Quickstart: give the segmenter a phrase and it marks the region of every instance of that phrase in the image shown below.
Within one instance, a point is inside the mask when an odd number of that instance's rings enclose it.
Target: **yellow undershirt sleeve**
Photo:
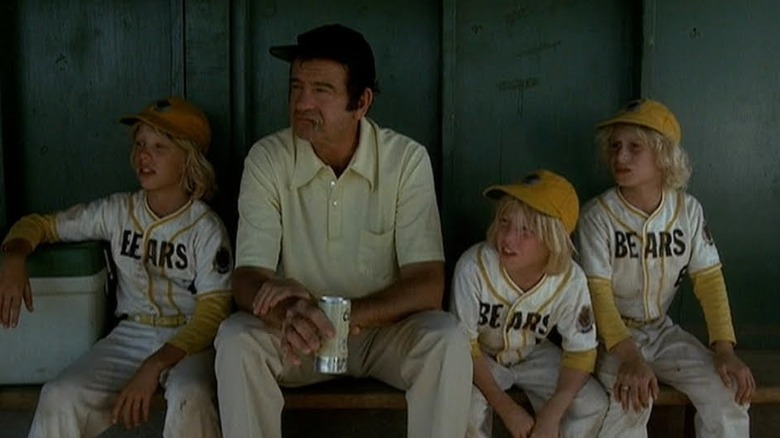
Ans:
[[[196,304],[193,316],[190,322],[177,333],[168,343],[183,350],[189,355],[202,351],[211,345],[216,334],[219,324],[229,315],[231,307],[231,296],[228,292],[224,294],[215,294],[199,299]]]
[[[736,344],[736,339],[730,313],[730,308],[727,295],[725,283],[721,267],[717,266],[691,275],[694,293],[702,307],[708,329],[710,344],[720,341],[726,341]]]
[[[563,351],[562,367],[572,369],[579,370],[588,373],[592,373],[595,368],[597,355],[597,351],[594,347],[594,349],[578,352]]]
[[[45,242],[49,243],[58,241],[59,237],[56,228],[56,224],[54,215],[44,215],[32,214],[20,218],[11,228],[3,241],[3,250],[7,242],[18,239],[25,240],[35,249],[40,243]]]
[[[481,357],[483,354],[477,339],[474,339],[470,341],[470,350],[471,356],[472,358]]]
[[[597,333],[609,352],[616,344],[631,336],[620,315],[615,304],[611,284],[608,280],[595,278],[588,278],[588,285],[595,314]]]

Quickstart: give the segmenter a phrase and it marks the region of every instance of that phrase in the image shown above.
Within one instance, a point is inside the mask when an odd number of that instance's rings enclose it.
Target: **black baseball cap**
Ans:
[[[312,29],[297,36],[297,44],[270,47],[269,51],[272,56],[290,62],[296,59],[328,59],[346,65],[354,79],[362,86],[376,90],[376,73],[374,55],[370,46],[361,33],[339,24],[329,24]]]

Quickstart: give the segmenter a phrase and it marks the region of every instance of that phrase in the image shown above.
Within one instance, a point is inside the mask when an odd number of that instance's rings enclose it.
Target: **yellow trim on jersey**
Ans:
[[[635,230],[626,223],[622,221],[620,217],[614,213],[602,198],[598,198],[598,203],[603,209],[613,220],[619,224],[625,229],[633,232],[637,234],[641,234]]]
[[[229,315],[232,302],[230,292],[226,291],[221,294],[210,294],[208,298],[204,299],[199,299],[196,304],[193,316],[190,322],[185,326],[171,339],[167,343],[183,350],[189,355],[202,351],[211,345],[215,336],[220,323]]]
[[[151,272],[145,255],[142,255],[141,264],[146,274],[147,282],[147,289],[146,294],[147,298],[150,303],[156,310],[156,315],[161,315],[162,311],[161,307],[156,303],[153,297],[154,283],[154,277]],[[143,249],[145,254],[147,253],[146,240],[144,239],[144,244]]]
[[[710,344],[720,341],[728,341],[736,345],[736,339],[730,313],[730,308],[728,300],[725,282],[720,264],[713,267],[703,270],[691,275],[694,293],[700,302],[707,324]]]
[[[470,353],[472,358],[475,358],[483,356],[483,353],[479,343],[478,339],[472,339],[470,342]]]
[[[554,293],[550,295],[544,303],[539,306],[538,311],[539,314],[544,314],[544,310],[548,307],[568,284],[572,271],[571,266],[566,274],[566,277],[560,282],[558,287]],[[529,345],[528,336],[536,336],[527,330],[521,330],[522,342],[521,347]],[[509,331],[504,331],[504,345],[509,345]],[[546,274],[534,289],[537,289],[547,278]],[[506,320],[504,325],[508,327],[509,319]],[[516,304],[520,304],[518,302],[526,297],[521,297]],[[509,312],[507,316],[509,318],[513,312]],[[517,355],[521,356],[519,351]]]
[[[161,315],[162,311],[153,298],[153,278],[147,264],[148,250],[148,242],[147,240],[149,229],[144,229],[137,217],[135,213],[135,203],[132,195],[128,198],[129,208],[129,213],[131,221],[137,229],[138,233],[143,236],[141,247],[142,252],[140,262],[146,274],[147,284],[147,288],[146,295],[149,302],[156,310],[156,315]],[[148,209],[148,204],[144,201],[144,205],[145,209]]]
[[[536,287],[531,288],[529,291],[524,291],[514,282],[509,274],[506,270],[504,266],[499,263],[500,267],[500,272],[504,280],[517,295],[517,298],[521,298],[526,295],[531,293]],[[536,285],[543,283],[544,279],[544,276],[541,281]]]
[[[617,343],[631,336],[615,304],[612,287],[610,281],[606,279],[588,277],[588,284],[595,316],[598,335],[609,352]]]
[[[664,231],[671,234],[683,208],[684,203],[683,192],[677,190],[676,203],[675,208],[671,218],[664,228]],[[658,289],[656,293],[656,306],[658,313],[655,318],[662,317],[665,313],[662,306],[663,289],[664,282],[659,280],[658,285]],[[659,278],[662,279],[666,278],[666,269],[667,257],[660,257],[661,273]]]
[[[677,193],[677,198],[675,210],[673,215],[671,219],[665,228],[668,232],[672,228],[677,221],[681,211],[684,204],[683,193],[679,191]]]
[[[477,258],[478,266],[480,273],[487,286],[488,290],[493,297],[498,301],[505,305],[509,308],[512,306],[506,299],[499,294],[490,280],[490,276],[488,274],[482,256],[485,246],[483,245],[477,253]]]
[[[144,195],[144,207],[147,213],[154,218],[156,218],[155,223],[163,224],[174,220],[181,216],[191,207],[194,202],[191,198],[181,207],[175,212],[167,216],[160,218],[151,208],[148,203],[148,198]]]
[[[631,204],[622,194],[619,187],[615,187],[615,191],[618,199],[623,205],[625,209],[642,219],[643,221],[647,219],[649,215],[647,213]],[[663,192],[660,204],[658,205],[663,205]]]
[[[538,312],[543,315],[545,309],[548,307],[569,283],[573,270],[572,268],[573,264],[570,264],[568,269],[565,275],[565,278],[560,282],[558,287],[554,293],[539,307]]]
[[[171,242],[175,242],[178,236],[188,231],[195,226],[198,222],[209,214],[209,213],[210,212],[206,211],[197,218],[189,225],[188,226],[181,229],[172,235],[170,239]]]
[[[587,373],[591,373],[594,371],[597,357],[597,349],[593,349],[579,352],[565,351],[564,350],[561,367],[582,371]]]
[[[181,229],[175,233],[170,237],[170,243],[175,242],[178,237],[182,234],[188,231],[193,227],[203,218],[207,216],[209,212],[207,210],[197,218],[189,225]],[[169,303],[177,312],[181,312],[179,308],[175,303],[173,299],[171,282],[172,281],[168,280],[168,284],[167,297]],[[165,265],[161,267],[163,274],[166,269]],[[185,210],[186,209],[182,209],[181,211],[182,215]]]
[[[602,197],[598,197],[598,202],[606,213],[611,217],[613,221],[617,223],[624,229],[635,234],[641,238],[643,247],[645,246],[645,234],[644,229],[637,231],[622,220],[619,215],[615,214]],[[648,319],[648,305],[647,301],[648,291],[648,281],[646,261],[643,256],[641,262],[642,263],[643,275],[642,293],[643,305],[646,319]],[[635,208],[625,200],[620,191],[616,186],[615,190],[618,201],[630,212],[638,216],[643,219],[645,225],[647,224],[646,220],[647,216],[644,212]],[[597,316],[597,328],[601,330],[600,324]],[[611,283],[609,293],[612,297]],[[611,297],[612,305],[614,307],[614,301]],[[598,312],[594,308],[594,313]]]
[[[147,282],[147,289],[146,294],[148,300],[156,310],[156,315],[161,315],[162,311],[161,307],[156,302],[154,298],[154,277],[150,271],[148,262],[149,246],[149,234],[156,224],[153,224],[143,232],[143,238],[141,247],[143,252],[141,255],[141,264],[146,272]]]
[[[131,221],[136,229],[137,232],[141,234],[143,233],[143,228],[135,214],[135,204],[133,196],[128,196],[128,210]]]
[[[130,321],[152,326],[174,328],[185,325],[188,321],[188,317],[182,314],[167,316],[162,316],[143,314],[127,314],[127,320]]]
[[[502,335],[504,347],[501,353],[517,350],[519,358],[522,358],[520,351],[523,347],[529,345],[528,336],[536,336],[528,330],[524,330],[520,331],[521,340],[520,345],[515,348],[508,348],[512,345],[510,341],[511,334],[509,330],[504,330]],[[572,264],[567,271],[563,280],[559,282],[557,289],[539,306],[537,312],[544,315],[544,310],[552,303],[568,284],[573,271]],[[546,273],[539,282],[527,293],[519,297],[515,302],[508,310],[505,321],[503,323],[504,327],[508,327],[514,314],[514,309],[523,301],[533,295],[531,293],[541,288],[544,282],[548,280]],[[510,277],[508,280],[514,285]]]
[[[3,249],[6,243],[12,240],[19,239],[26,241],[35,249],[40,243],[44,242],[48,243],[55,242],[60,240],[57,230],[55,216],[48,214],[44,215],[32,214],[20,218],[11,228],[3,241]]]
[[[647,241],[647,227],[651,224],[653,220],[662,210],[660,207],[664,204],[666,196],[665,192],[662,192],[659,207],[649,215],[645,214],[640,237],[641,239],[641,247],[639,257],[641,262],[643,279],[643,284],[642,295],[644,311],[644,320],[650,320],[654,318],[651,312],[651,300],[653,295],[660,299],[663,288],[663,281],[658,281],[658,289],[655,294],[651,294],[650,289],[650,276],[654,275],[648,265],[651,261],[646,257]],[[661,258],[660,265],[661,272],[660,279],[664,279],[665,265],[665,259]],[[627,206],[631,206],[625,199],[620,197]],[[661,314],[664,312],[658,312]]]
[[[187,203],[174,213],[163,218],[159,218],[153,222],[144,230],[142,244],[143,252],[141,256],[141,261],[147,274],[148,283],[147,290],[147,299],[155,308],[158,315],[162,313],[162,309],[154,298],[154,278],[151,274],[148,267],[148,249],[150,237],[154,229],[164,225],[176,219],[184,214],[193,204],[193,200],[191,198]],[[178,235],[194,226],[197,222],[209,212],[205,212],[193,222],[193,223],[181,229],[170,238],[172,243]],[[167,282],[166,299],[178,312],[179,310],[173,301],[171,283],[169,279]],[[148,204],[147,200],[144,196],[144,207],[147,213],[157,219],[157,215],[153,212]],[[162,267],[160,271],[165,272],[165,267]]]
[[[612,210],[600,196],[598,202],[606,213],[611,217],[613,221],[617,223],[624,229],[635,234],[641,238],[643,251],[646,245],[646,233],[644,229],[648,222],[648,215],[630,204],[621,194],[619,188],[614,188],[618,199],[628,211],[640,217],[644,222],[642,230],[636,230],[625,222],[616,214]],[[649,281],[647,261],[642,253],[641,260],[643,273],[642,286],[642,301],[644,309],[645,319],[650,319],[649,310]],[[663,199],[665,194],[662,193],[661,205],[663,205]],[[601,328],[597,316],[597,327]],[[610,296],[612,295],[611,284],[609,289]],[[612,306],[614,306],[614,300],[612,300]],[[611,319],[609,316],[607,319]]]
[[[172,281],[169,279],[167,279],[167,286],[166,297],[169,304],[174,310],[175,308],[176,313],[181,313],[180,309],[176,304],[173,298],[173,292]],[[163,272],[165,268],[163,266]]]

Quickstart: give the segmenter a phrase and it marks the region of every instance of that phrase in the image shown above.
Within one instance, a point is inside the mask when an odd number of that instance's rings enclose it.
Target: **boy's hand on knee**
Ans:
[[[526,410],[514,402],[509,408],[503,411],[497,411],[507,429],[513,438],[529,438],[535,425],[534,419],[530,416]]]
[[[624,410],[628,410],[632,407],[637,412],[649,407],[652,401],[658,397],[659,388],[657,378],[649,365],[640,357],[636,357],[622,362],[613,389],[613,394],[616,400],[620,402]]]
[[[152,366],[145,363],[139,368],[131,379],[122,390],[119,395],[112,411],[112,420],[114,424],[119,423],[123,424],[128,429],[132,429],[148,422],[151,401],[152,397],[158,386],[160,372]]]
[[[25,306],[29,312],[33,312],[33,302],[29,279],[26,268],[26,257],[13,255],[7,252],[0,267],[0,324],[5,328],[15,328],[18,324],[22,302],[24,302]]]
[[[533,427],[533,429],[530,435],[530,438],[559,438],[559,422],[553,419],[546,419],[542,417],[537,417],[536,421]]]
[[[727,341],[719,341],[714,344],[713,348],[715,352],[715,366],[717,371],[725,385],[730,388],[735,388],[735,401],[740,404],[745,404],[749,403],[756,388],[756,384],[751,371],[735,354],[731,343]]]

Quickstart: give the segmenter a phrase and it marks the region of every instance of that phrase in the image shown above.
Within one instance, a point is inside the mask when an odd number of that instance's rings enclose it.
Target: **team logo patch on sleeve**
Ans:
[[[230,251],[226,247],[221,247],[217,252],[214,259],[214,266],[217,272],[221,274],[225,274],[229,272],[231,268],[232,263]]]
[[[578,330],[582,333],[588,333],[593,329],[594,325],[594,320],[591,308],[590,306],[582,306],[578,315],[577,320],[577,326]]]

